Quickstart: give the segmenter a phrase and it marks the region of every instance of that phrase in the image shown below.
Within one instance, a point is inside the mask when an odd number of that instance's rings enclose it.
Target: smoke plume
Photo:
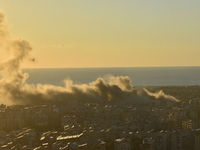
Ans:
[[[24,59],[28,59],[34,61],[34,58],[29,54],[32,50],[30,43],[25,40],[21,39],[15,39],[11,38],[9,33],[5,24],[4,14],[0,11],[0,49],[9,51],[12,57],[8,60],[0,64],[0,71],[1,75],[0,82],[0,102],[8,104],[35,104],[39,103],[43,101],[61,101],[76,100],[85,102],[90,101],[94,102],[121,101],[126,101],[128,100],[136,103],[141,102],[149,102],[153,100],[163,99],[176,102],[178,100],[172,96],[166,95],[162,92],[156,93],[152,93],[144,89],[140,90],[134,88],[131,84],[131,79],[127,76],[121,76],[117,77],[111,76],[104,80],[103,78],[99,78],[95,81],[91,83],[79,85],[74,85],[72,80],[65,80],[65,87],[38,84],[36,85],[27,84],[26,79],[28,78],[28,74],[22,72],[20,66]]]

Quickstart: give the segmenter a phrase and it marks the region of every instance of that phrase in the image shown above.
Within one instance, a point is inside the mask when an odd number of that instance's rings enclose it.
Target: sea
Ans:
[[[114,76],[129,76],[132,81],[132,86],[179,86],[196,85],[200,85],[200,67],[125,67],[121,68],[53,68],[27,69],[23,69],[23,72],[29,74],[29,78],[27,79],[26,83],[31,84],[49,84],[57,86],[65,86],[63,81],[68,79],[73,80],[73,84],[88,84],[94,81],[98,78],[104,78],[111,75]]]

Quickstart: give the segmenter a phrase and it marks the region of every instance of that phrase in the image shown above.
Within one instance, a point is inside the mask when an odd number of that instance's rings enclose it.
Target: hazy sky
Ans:
[[[54,68],[61,67],[123,67],[158,66],[200,66],[200,1],[198,0],[116,0],[50,0],[46,1],[42,0],[0,0],[0,10],[5,14],[7,24],[11,33],[16,37],[20,37],[30,42],[34,49],[32,54],[36,59],[36,63],[24,62],[23,67],[45,68],[50,67]],[[0,57],[1,61],[4,57],[2,52]]]

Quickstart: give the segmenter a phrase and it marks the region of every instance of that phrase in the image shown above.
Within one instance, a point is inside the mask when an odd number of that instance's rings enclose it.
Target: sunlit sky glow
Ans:
[[[32,54],[36,59],[35,63],[25,61],[22,67],[31,68],[58,68],[81,67],[131,67],[164,66],[200,66],[200,10],[200,1],[196,0],[169,0],[165,1],[159,0],[106,0],[50,0],[46,1],[40,0],[29,1],[25,0],[0,0],[0,10],[6,15],[6,22],[10,31],[14,37],[19,37],[29,41],[34,48]],[[0,60],[5,59],[4,52],[1,51]]]

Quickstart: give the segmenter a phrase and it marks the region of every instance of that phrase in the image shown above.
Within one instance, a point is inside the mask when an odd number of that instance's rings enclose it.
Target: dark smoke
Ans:
[[[29,55],[32,50],[31,45],[26,40],[20,39],[14,39],[10,38],[9,33],[4,23],[4,14],[0,12],[0,36],[1,50],[5,50],[9,51],[12,57],[7,61],[0,64],[0,71],[1,75],[0,86],[0,95],[1,103],[12,104],[36,104],[42,101],[58,101],[77,100],[87,102],[85,101],[102,102],[123,101],[130,100],[136,103],[141,102],[147,102],[161,98],[166,100],[173,101],[177,102],[178,100],[172,96],[166,95],[162,92],[156,93],[151,93],[145,89],[139,90],[135,89],[131,84],[131,79],[126,76],[122,76],[116,77],[112,76],[108,77],[106,82],[104,79],[100,78],[93,82],[88,84],[78,85],[74,85],[71,80],[65,80],[66,87],[62,87],[50,85],[41,85],[43,84],[31,85],[26,83],[26,79],[28,78],[28,74],[22,72],[20,66],[25,58],[32,61],[36,60]]]

